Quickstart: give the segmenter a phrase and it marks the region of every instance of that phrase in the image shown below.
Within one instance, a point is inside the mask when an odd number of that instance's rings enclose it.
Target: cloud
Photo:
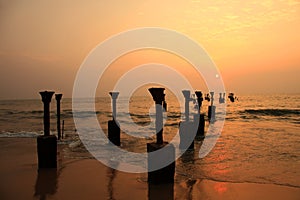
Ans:
[[[297,20],[300,20],[300,1],[295,0],[283,1],[278,0],[276,1],[269,0],[255,1],[236,1],[233,0],[224,2],[220,1],[209,2],[209,3],[202,1],[193,1],[193,6],[189,7],[187,11],[188,14],[187,25],[191,31],[201,31],[202,38],[205,34],[207,39],[214,39],[228,36],[228,34],[241,32],[241,34],[251,34],[251,32],[266,28],[276,23],[281,22]],[[246,29],[248,31],[242,31]]]

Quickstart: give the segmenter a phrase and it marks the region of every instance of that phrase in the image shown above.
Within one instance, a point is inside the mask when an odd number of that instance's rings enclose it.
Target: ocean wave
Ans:
[[[151,116],[144,114],[139,114],[133,113],[129,113],[130,116],[136,118],[143,119],[147,119]],[[124,116],[128,116],[128,114],[124,113],[120,113],[124,115]],[[152,116],[154,116],[153,114]]]
[[[23,131],[19,132],[3,132],[0,134],[0,138],[35,138],[43,134],[42,132],[32,132]]]
[[[300,109],[246,109],[243,111],[240,112],[243,113],[251,114],[255,115],[272,116],[277,116],[294,115],[299,115],[300,113]]]
[[[29,117],[34,118],[38,117],[39,119],[42,115],[43,116],[44,111],[42,110],[21,111],[12,110],[5,110],[3,114],[6,115],[13,115],[22,118],[22,117],[27,118]],[[67,118],[71,118],[73,117],[73,113],[76,113],[76,116],[85,117],[89,117],[93,115],[94,114],[98,115],[105,114],[110,114],[109,112],[95,111],[73,111],[70,109],[66,109],[68,110],[62,110],[61,112],[61,116]],[[50,112],[51,117],[52,116],[56,116],[56,111],[52,110]]]
[[[179,127],[179,122],[169,122],[171,123],[166,123],[165,126],[175,127]]]
[[[295,184],[289,183],[283,180],[281,181],[277,181],[262,177],[257,177],[251,180],[241,179],[243,178],[224,177],[215,177],[204,174],[197,176],[193,176],[189,173],[184,171],[177,170],[177,175],[189,178],[189,180],[198,179],[214,181],[218,182],[231,183],[238,183],[242,184],[246,183],[255,184],[267,184],[274,185],[283,186],[287,187],[300,188],[300,186],[299,184]]]

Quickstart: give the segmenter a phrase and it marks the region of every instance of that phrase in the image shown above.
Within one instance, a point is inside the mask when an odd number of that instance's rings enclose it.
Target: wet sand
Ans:
[[[246,199],[296,199],[300,199],[300,188],[291,187],[267,184],[243,183],[235,183],[219,182],[208,180],[192,180],[178,181],[175,175],[175,184],[163,185],[148,186],[147,181],[147,174],[132,174],[116,171],[105,166],[95,159],[87,159],[73,158],[66,156],[64,151],[67,147],[63,145],[59,145],[58,158],[58,168],[53,170],[38,170],[37,165],[36,138],[0,138],[0,156],[1,160],[0,171],[0,200],[21,199],[106,199]]]

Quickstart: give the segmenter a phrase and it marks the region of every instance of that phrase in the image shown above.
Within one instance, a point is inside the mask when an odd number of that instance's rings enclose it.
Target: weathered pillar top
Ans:
[[[42,91],[44,92],[39,92],[42,98],[42,101],[45,103],[50,103],[53,95],[55,93],[52,91]]]
[[[165,96],[164,92],[165,88],[152,88],[148,89],[152,96],[154,101],[157,102],[163,102],[165,100]]]
[[[198,99],[201,98],[203,98],[203,95],[201,91],[196,91],[195,93]]]
[[[119,92],[109,92],[109,93],[112,98],[113,99],[117,99],[119,94]]]
[[[183,90],[182,92],[185,98],[185,99],[189,100],[190,98],[190,91],[188,90]]]
[[[196,93],[199,108],[198,112],[199,111],[200,113],[200,107],[202,106],[203,96],[202,92],[200,91],[195,91],[195,95]]]
[[[62,94],[55,94],[55,98],[57,101],[61,100],[62,96]]]

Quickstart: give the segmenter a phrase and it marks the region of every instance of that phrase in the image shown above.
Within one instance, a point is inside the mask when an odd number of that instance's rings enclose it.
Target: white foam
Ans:
[[[31,132],[25,131],[21,131],[19,132],[3,132],[0,134],[0,138],[34,138],[39,137],[37,136],[44,134],[41,132]]]

